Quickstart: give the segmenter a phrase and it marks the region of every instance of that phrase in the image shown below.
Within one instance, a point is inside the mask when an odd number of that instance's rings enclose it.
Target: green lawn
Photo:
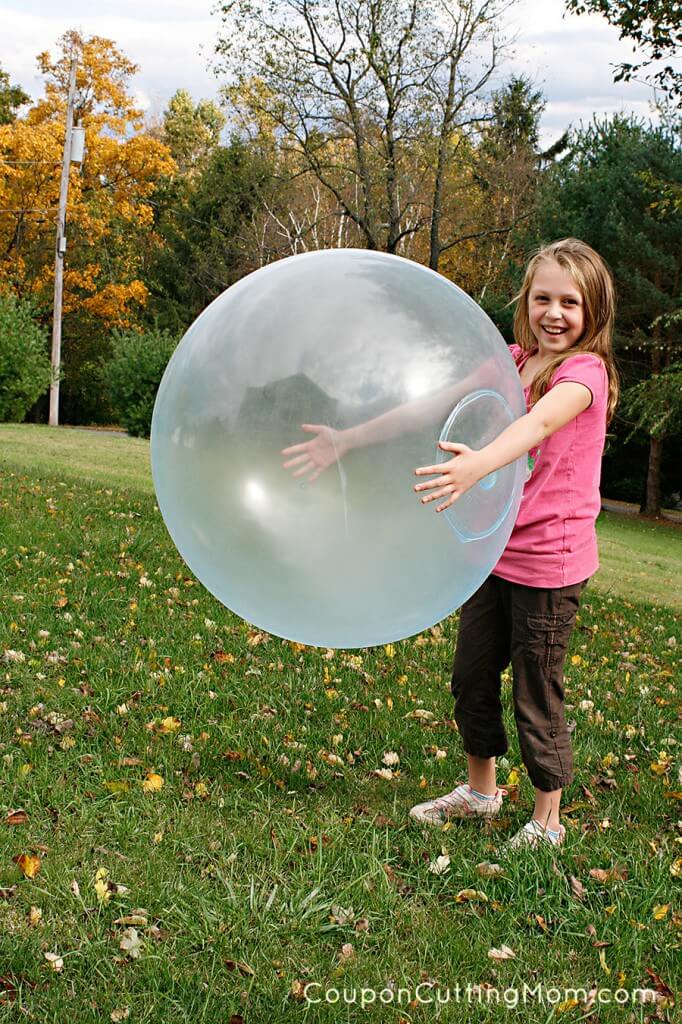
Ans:
[[[463,777],[464,760],[452,716],[448,680],[457,616],[418,637],[379,650],[324,652],[268,637],[227,612],[191,577],[166,533],[150,487],[147,443],[92,433],[2,426],[0,444],[0,1022],[185,1022],[404,1021],[644,1022],[676,1019],[664,987],[679,988],[682,851],[679,715],[680,632],[671,592],[679,580],[680,531],[608,516],[599,523],[604,567],[585,593],[566,668],[567,714],[572,723],[577,777],[565,795],[566,847],[508,858],[500,845],[530,814],[532,790],[520,762],[507,681],[506,710],[511,748],[499,771],[510,792],[503,817],[489,824],[459,822],[438,833],[406,823],[411,804],[450,788]],[[391,779],[375,775],[388,751],[399,755]],[[327,988],[339,1002],[305,1002],[300,991],[307,982],[313,1000]],[[658,1002],[631,1001],[631,991],[642,987]],[[450,863],[441,875],[429,869],[445,851]],[[502,873],[480,874],[483,861],[500,864]],[[505,945],[515,953],[506,960],[488,955]],[[606,1003],[625,991],[626,1006]]]

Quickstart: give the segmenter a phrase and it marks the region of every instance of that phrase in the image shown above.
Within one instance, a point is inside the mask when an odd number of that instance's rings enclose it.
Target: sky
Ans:
[[[34,58],[45,49],[56,55],[59,35],[71,28],[112,39],[123,52],[141,68],[132,83],[132,91],[141,107],[151,115],[160,115],[176,88],[186,88],[194,98],[217,98],[221,84],[208,67],[220,25],[213,0],[59,0],[0,0],[0,22],[4,27],[0,42],[0,66],[10,74],[11,81],[22,86],[34,98],[42,94],[42,82]],[[515,53],[504,65],[498,84],[513,72],[530,75],[548,102],[541,123],[541,144],[550,145],[572,124],[591,121],[593,114],[632,113],[645,118],[651,117],[652,89],[640,82],[613,84],[611,65],[633,59],[632,43],[618,39],[618,32],[599,16],[565,15],[563,0],[514,0],[506,17],[510,32],[516,36]]]

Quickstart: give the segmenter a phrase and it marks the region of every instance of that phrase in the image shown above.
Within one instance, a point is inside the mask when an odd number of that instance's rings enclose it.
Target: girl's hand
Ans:
[[[415,492],[434,490],[434,493],[422,497],[421,501],[425,504],[440,498],[447,498],[435,510],[440,513],[451,506],[457,499],[486,474],[480,453],[463,444],[440,441],[439,446],[442,450],[454,453],[454,457],[449,461],[433,466],[416,468],[415,475],[424,476],[439,474],[436,479],[414,485]]]
[[[283,469],[293,469],[293,477],[300,477],[310,473],[307,482],[312,482],[327,468],[341,459],[348,449],[343,437],[343,432],[327,426],[321,425],[302,424],[301,429],[306,432],[316,434],[314,438],[309,441],[287,447],[282,452],[283,456],[294,456],[283,463]]]

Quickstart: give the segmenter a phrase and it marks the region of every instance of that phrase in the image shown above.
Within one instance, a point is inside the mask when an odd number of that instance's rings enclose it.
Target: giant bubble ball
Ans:
[[[159,507],[171,537],[190,570],[222,604],[263,631],[303,644],[332,648],[368,647],[406,638],[433,626],[460,606],[490,574],[508,541],[519,507],[525,474],[523,458],[485,477],[441,514],[414,493],[415,469],[452,458],[437,447],[440,440],[458,441],[479,450],[526,410],[515,364],[499,332],[478,305],[448,279],[406,258],[366,250],[340,249],[294,255],[255,271],[225,291],[190,326],[168,363],[156,398],[151,431],[152,472]]]

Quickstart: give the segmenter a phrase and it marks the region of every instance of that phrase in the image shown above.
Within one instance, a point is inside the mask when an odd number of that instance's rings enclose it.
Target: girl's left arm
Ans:
[[[442,498],[446,499],[436,508],[437,512],[444,511],[467,490],[485,476],[509,464],[564,426],[589,407],[592,401],[592,393],[586,385],[572,381],[564,381],[557,384],[534,405],[531,411],[506,428],[494,441],[477,451],[459,443],[441,442],[439,448],[455,454],[449,462],[414,470],[417,476],[432,476],[438,473],[438,478],[415,485],[415,492],[432,491],[421,499],[424,504]]]

